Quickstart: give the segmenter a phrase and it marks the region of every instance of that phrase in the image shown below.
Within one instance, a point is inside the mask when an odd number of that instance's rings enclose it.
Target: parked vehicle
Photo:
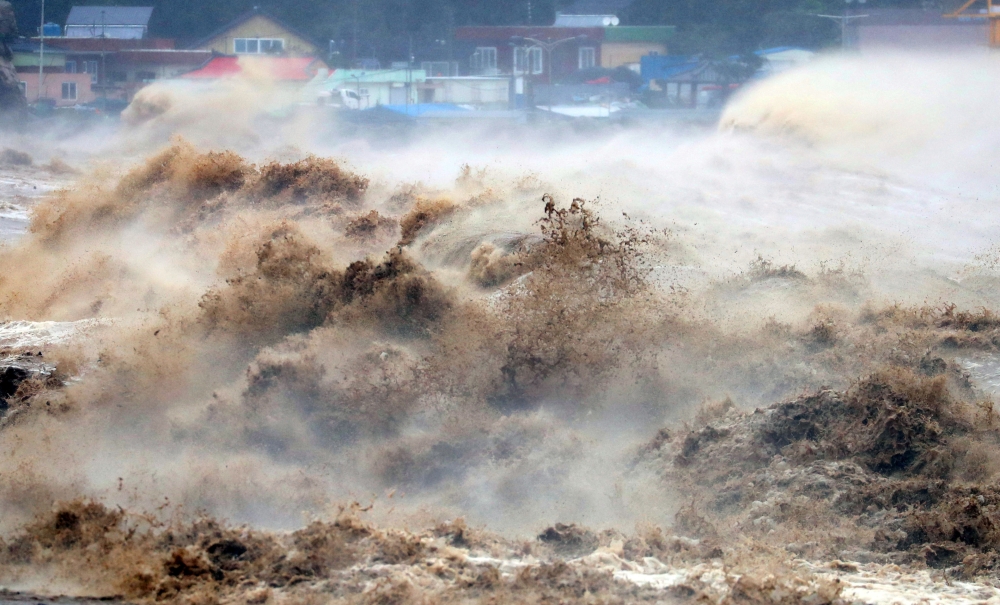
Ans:
[[[361,109],[362,103],[361,97],[356,91],[344,88],[328,91],[323,91],[318,94],[318,100],[320,105],[326,105],[342,109]]]

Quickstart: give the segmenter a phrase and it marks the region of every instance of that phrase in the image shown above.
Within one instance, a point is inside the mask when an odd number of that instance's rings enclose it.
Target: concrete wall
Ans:
[[[291,32],[272,20],[262,15],[256,15],[245,22],[221,34],[196,48],[206,50],[212,50],[224,54],[235,54],[234,39],[239,38],[275,38],[284,39],[285,56],[315,56],[320,51],[313,44]]]
[[[58,107],[71,106],[96,100],[97,96],[93,91],[91,85],[91,79],[89,74],[48,73],[44,75],[44,88],[41,97],[55,100]],[[39,73],[17,73],[19,81],[26,83],[26,98],[29,103],[33,103],[39,99]],[[62,99],[62,82],[75,82],[77,86],[77,99]]]
[[[640,64],[641,57],[653,53],[667,55],[666,45],[661,43],[631,42],[609,42],[601,44],[600,53],[600,66],[611,69],[632,64]]]

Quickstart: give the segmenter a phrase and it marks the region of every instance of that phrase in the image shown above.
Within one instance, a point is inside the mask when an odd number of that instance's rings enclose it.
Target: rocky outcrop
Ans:
[[[12,53],[6,42],[16,37],[18,33],[14,11],[11,3],[5,0],[0,0],[0,113],[15,112],[23,111],[26,106],[26,99],[19,86],[19,80],[12,62]]]

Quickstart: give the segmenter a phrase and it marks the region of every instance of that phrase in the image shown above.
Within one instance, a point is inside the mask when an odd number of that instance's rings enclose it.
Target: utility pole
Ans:
[[[405,84],[406,98],[405,104],[406,110],[406,115],[409,115],[409,111],[410,99],[412,91],[412,70],[414,58],[413,51],[413,35],[409,34],[409,40],[406,75],[406,86]]]
[[[542,41],[534,38],[517,36],[511,38],[511,44],[515,45],[521,42],[530,42],[535,46],[541,48],[546,54],[548,83],[549,87],[549,110],[551,114],[552,100],[552,73],[553,71],[552,56],[553,51],[559,46],[572,41],[582,41],[587,39],[587,35],[580,35],[566,38],[554,41]],[[530,58],[526,56],[526,61],[530,62]]]
[[[353,15],[352,24],[353,28],[352,45],[352,63],[351,67],[353,68],[357,62],[358,56],[358,44],[359,28],[358,17],[359,19],[358,10],[358,0],[354,0],[353,5]]]
[[[45,26],[45,0],[41,0],[41,20],[39,33],[40,47],[39,71],[38,90],[36,97],[36,101],[41,100],[44,83],[44,48]]]

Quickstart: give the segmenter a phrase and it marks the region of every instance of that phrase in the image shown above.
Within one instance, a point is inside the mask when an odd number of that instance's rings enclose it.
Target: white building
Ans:
[[[425,83],[421,87],[421,101],[427,103],[447,103],[459,105],[471,105],[492,108],[507,108],[510,102],[510,78],[500,77],[467,76],[465,77],[441,77],[427,78]]]

